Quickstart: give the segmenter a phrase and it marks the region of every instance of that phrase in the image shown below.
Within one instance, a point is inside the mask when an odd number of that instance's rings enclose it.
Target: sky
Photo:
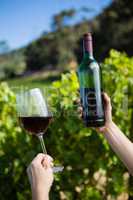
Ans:
[[[32,41],[34,39],[38,38],[43,32],[51,30],[52,18],[53,15],[57,14],[61,11],[65,9],[69,9],[74,8],[78,10],[82,7],[86,7],[94,9],[93,11],[86,14],[87,19],[88,18],[92,18],[93,17],[102,11],[104,7],[105,7],[112,1],[110,0],[0,0],[0,41],[7,41],[8,45],[9,45],[10,49],[15,49],[26,45]],[[83,13],[79,12],[78,16],[74,18],[72,23],[75,23],[79,21],[83,15]]]

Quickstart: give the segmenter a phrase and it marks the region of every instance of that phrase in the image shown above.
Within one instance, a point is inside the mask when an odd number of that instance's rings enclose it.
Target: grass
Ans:
[[[53,70],[55,71],[51,71],[39,72],[33,73],[30,75],[17,78],[13,79],[11,79],[7,80],[7,84],[8,83],[10,87],[26,87],[30,88],[39,87],[48,86],[53,83],[52,82],[57,80],[60,79],[61,73],[59,71]]]

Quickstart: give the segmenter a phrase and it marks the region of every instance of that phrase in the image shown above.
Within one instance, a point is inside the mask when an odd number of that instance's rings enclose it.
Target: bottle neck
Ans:
[[[88,52],[84,51],[83,58],[86,59],[91,58],[89,59],[94,59],[93,54],[93,53]]]
[[[93,59],[93,50],[92,37],[90,33],[89,35],[85,35],[83,39],[83,46],[84,56],[85,58],[88,57]]]

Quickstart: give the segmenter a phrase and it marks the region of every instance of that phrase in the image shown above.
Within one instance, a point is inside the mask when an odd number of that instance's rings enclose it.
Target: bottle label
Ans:
[[[85,119],[93,117],[94,118],[102,118],[104,116],[103,109],[101,94],[101,92],[96,93],[95,89],[85,88],[81,88],[80,90],[82,102],[83,108],[83,115]]]

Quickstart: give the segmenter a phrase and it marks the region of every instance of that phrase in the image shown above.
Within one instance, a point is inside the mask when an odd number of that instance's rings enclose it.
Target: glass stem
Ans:
[[[44,154],[48,154],[47,153],[45,145],[43,138],[43,133],[41,133],[37,135],[40,141],[42,149]],[[63,166],[57,166],[52,168],[54,173],[62,172],[64,168]]]
[[[44,154],[47,154],[47,152],[43,138],[43,133],[40,133],[39,135],[38,133],[38,137],[40,141],[42,149]]]

